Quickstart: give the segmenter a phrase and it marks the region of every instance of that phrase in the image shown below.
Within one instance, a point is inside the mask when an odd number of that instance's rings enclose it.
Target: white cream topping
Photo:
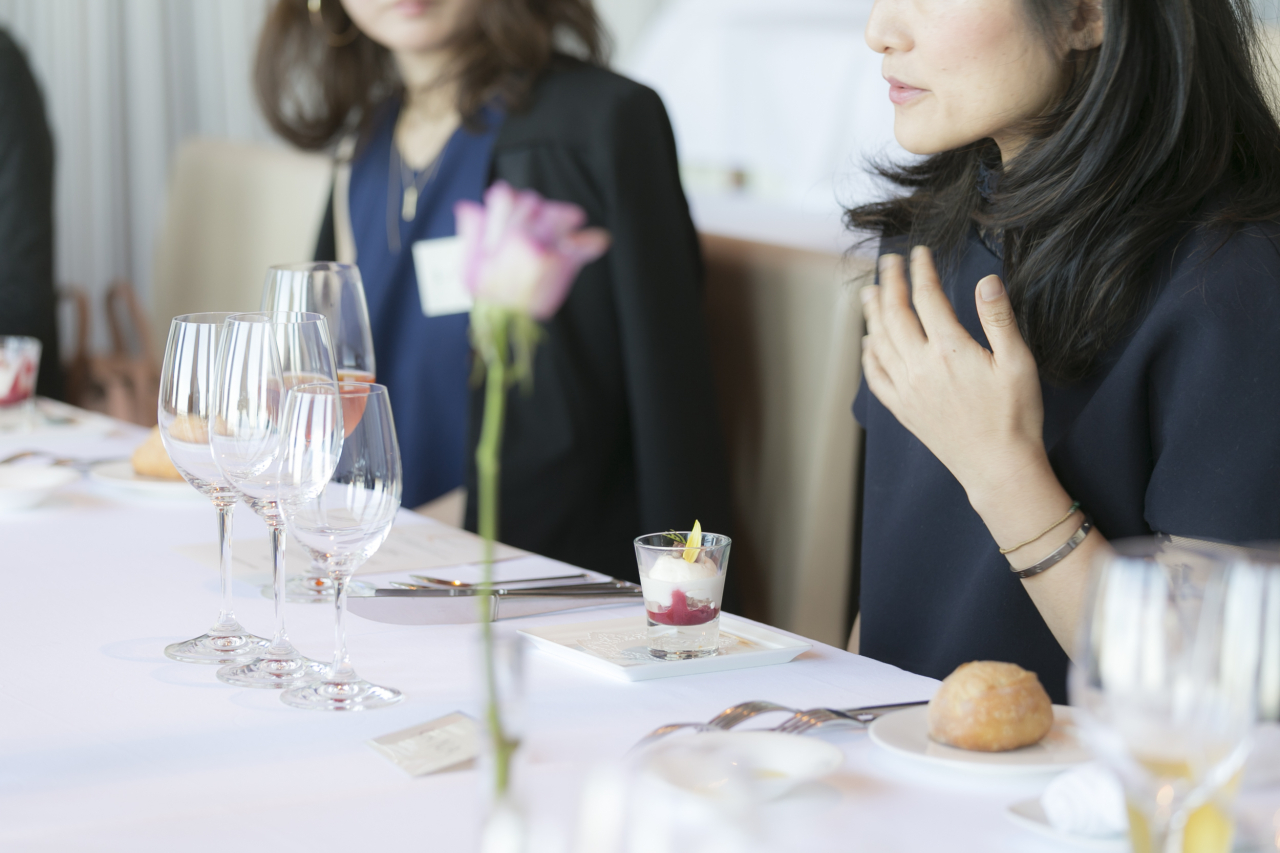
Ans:
[[[691,563],[678,556],[661,555],[646,572],[641,571],[641,585],[646,602],[657,607],[668,608],[672,605],[672,592],[677,589],[682,590],[687,598],[702,600],[712,599],[718,602],[722,595],[724,578],[710,561],[703,558]]]

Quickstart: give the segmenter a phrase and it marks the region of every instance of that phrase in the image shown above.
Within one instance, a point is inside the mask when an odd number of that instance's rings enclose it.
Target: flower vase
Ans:
[[[485,703],[479,724],[481,731],[478,765],[483,813],[480,853],[524,853],[528,848],[528,818],[519,788],[518,751],[523,733],[524,709],[524,643],[517,633],[496,629],[491,622],[482,625],[481,656],[487,684]],[[483,654],[487,645],[490,655]]]

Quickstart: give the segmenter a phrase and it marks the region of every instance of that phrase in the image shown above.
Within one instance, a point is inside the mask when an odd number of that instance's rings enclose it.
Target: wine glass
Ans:
[[[324,315],[328,323],[339,381],[375,382],[375,357],[366,301],[359,270],[355,265],[325,261],[271,266],[268,270],[260,309],[267,311],[314,312]],[[288,602],[315,603],[333,600],[334,588],[322,564],[312,562],[304,574],[287,578],[286,597]],[[349,594],[368,595],[373,594],[374,585],[353,580],[349,584]],[[263,595],[273,595],[272,587],[263,587]]]
[[[300,497],[290,497],[281,502],[290,534],[327,570],[335,589],[335,655],[321,680],[285,691],[281,699],[291,706],[316,710],[351,711],[386,707],[403,699],[401,691],[372,684],[360,678],[351,666],[346,647],[344,620],[350,578],[356,569],[378,550],[390,531],[401,502],[402,468],[387,389],[379,384],[339,383],[337,394],[326,384],[297,386],[288,393],[283,475],[286,491],[295,490]],[[316,424],[329,424],[342,422],[345,435],[331,481],[317,496],[308,498],[296,487],[308,471],[326,467],[324,462],[310,458],[322,453],[326,443],[317,439]],[[331,413],[340,408],[340,419]]]
[[[1215,793],[1232,783],[1247,757],[1257,710],[1258,672],[1265,573],[1243,560],[1157,540],[1129,540],[1098,559],[1086,605],[1069,684],[1082,735],[1098,757],[1119,775],[1127,795],[1131,842],[1136,853],[1178,853],[1191,819],[1229,838],[1231,822],[1212,801]]]
[[[211,441],[214,459],[227,480],[269,527],[273,564],[275,628],[271,644],[255,661],[218,670],[218,679],[237,686],[283,688],[313,680],[324,667],[304,657],[289,643],[284,618],[285,543],[283,517],[279,509],[282,452],[281,433],[284,396],[291,386],[313,382],[334,383],[335,369],[325,320],[320,314],[299,312],[259,312],[228,316],[218,355],[218,384],[214,402]]]
[[[217,511],[220,555],[222,606],[216,622],[206,634],[165,647],[166,657],[188,663],[225,664],[249,661],[263,652],[269,641],[247,632],[235,618],[232,603],[231,575],[232,565],[231,536],[237,495],[215,464],[209,438],[209,421],[216,384],[216,359],[225,319],[230,315],[222,313],[180,315],[172,320],[163,363],[158,406],[158,425],[163,444],[174,465],[187,482],[212,501]]]

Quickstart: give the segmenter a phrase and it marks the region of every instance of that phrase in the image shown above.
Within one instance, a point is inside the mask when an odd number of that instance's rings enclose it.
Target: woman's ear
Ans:
[[[1068,43],[1071,50],[1082,51],[1091,50],[1100,46],[1104,35],[1104,15],[1102,0],[1079,0],[1068,36]]]

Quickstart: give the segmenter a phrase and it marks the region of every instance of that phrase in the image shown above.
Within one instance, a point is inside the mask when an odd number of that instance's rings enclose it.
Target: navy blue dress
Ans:
[[[494,143],[503,119],[495,109],[482,113],[483,129],[458,128],[443,150],[436,173],[421,190],[415,220],[406,223],[401,216],[402,185],[399,162],[392,159],[393,134],[399,107],[394,103],[383,109],[352,164],[349,203],[358,264],[368,301],[379,383],[388,386],[402,459],[404,482],[402,504],[413,508],[464,484],[470,392],[471,349],[468,337],[469,315],[465,313],[428,318],[422,312],[412,250],[413,242],[455,235],[454,203],[462,199],[480,201],[487,186]],[[395,246],[389,228],[398,229],[399,247]]]
[[[1280,540],[1280,255],[1276,224],[1244,227],[1223,244],[1220,235],[1194,231],[1169,241],[1149,309],[1103,359],[1091,379],[1064,388],[1042,381],[1045,414],[1044,437],[1051,463],[1065,490],[1091,514],[1099,531],[1110,540],[1156,533],[1235,542]],[[1055,702],[1065,702],[1068,660],[958,483],[946,468],[869,391],[864,380],[853,410],[866,431],[861,556],[861,653],[920,674],[942,679],[965,661],[987,659],[1013,662],[1037,673]],[[973,290],[983,276],[1004,272],[998,245],[990,246],[974,231],[943,283],[961,324],[985,347]],[[906,253],[905,240],[885,240],[880,251]]]

